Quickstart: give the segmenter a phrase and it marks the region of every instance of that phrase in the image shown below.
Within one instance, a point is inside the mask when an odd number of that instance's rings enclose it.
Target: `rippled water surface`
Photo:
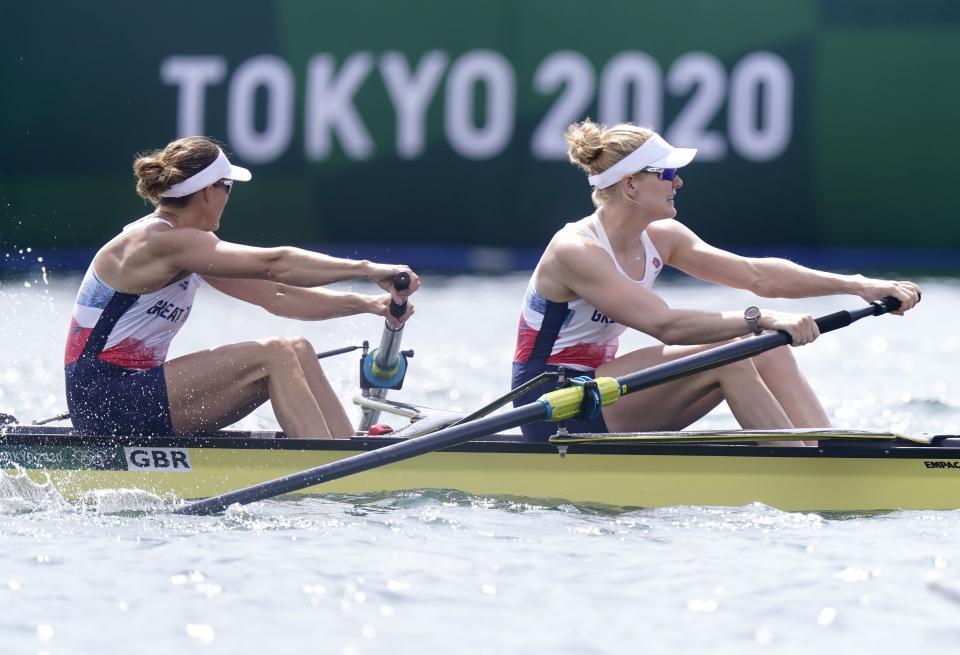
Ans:
[[[785,513],[760,505],[735,508],[677,507],[650,511],[543,504],[534,499],[483,498],[447,491],[269,501],[212,518],[170,516],[160,500],[134,491],[107,491],[67,504],[55,490],[14,476],[0,479],[0,624],[3,653],[249,653],[272,652],[363,653],[856,652],[860,653],[955,652],[960,640],[960,512],[899,512],[859,516]],[[796,352],[836,423],[847,427],[954,433],[960,428],[960,390],[955,373],[960,354],[960,283],[953,279],[924,279],[924,303],[908,318],[869,318]],[[506,390],[523,277],[427,277],[403,345],[417,350],[400,399],[442,409],[474,409]],[[65,410],[61,363],[65,327],[79,278],[39,275],[0,282],[6,320],[0,326],[0,410],[30,421]],[[304,334],[321,350],[378,339],[382,322],[374,318],[344,319],[313,325],[281,320],[202,288],[188,325],[174,343],[173,355],[232,341],[274,334]],[[753,302],[745,293],[668,280],[661,290],[674,306],[735,309]],[[798,301],[763,301],[762,306],[821,314],[861,305],[857,298],[837,297]],[[356,359],[351,354],[324,364],[344,399],[354,394]],[[696,427],[733,427],[731,413],[721,406]],[[251,428],[277,426],[266,407],[239,425]],[[624,338],[623,349],[648,343],[636,335]]]

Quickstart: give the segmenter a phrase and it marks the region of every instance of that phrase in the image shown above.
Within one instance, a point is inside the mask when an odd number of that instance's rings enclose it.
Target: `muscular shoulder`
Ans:
[[[534,273],[534,282],[539,293],[550,300],[561,302],[575,299],[578,295],[573,289],[579,280],[606,266],[611,266],[609,256],[595,241],[568,226],[554,235],[547,247]]]
[[[172,262],[172,256],[181,249],[176,240],[184,237],[174,237],[172,233],[179,231],[163,226],[149,226],[123,233],[115,237],[100,250],[93,261],[98,275],[108,284],[118,290],[136,293],[150,292],[160,288],[182,273],[182,269]]]
[[[611,263],[610,255],[592,238],[573,229],[564,229],[557,233],[552,240],[547,251],[553,255],[559,265],[568,270],[580,270],[584,267],[593,267],[602,262]]]
[[[671,261],[672,255],[681,250],[692,246],[699,239],[688,227],[673,219],[667,219],[654,222],[647,228],[647,232],[663,259],[667,262]]]
[[[190,227],[179,227],[171,229],[145,229],[143,236],[144,240],[143,245],[155,254],[161,254],[182,248],[200,245],[210,245],[220,241],[214,233]]]

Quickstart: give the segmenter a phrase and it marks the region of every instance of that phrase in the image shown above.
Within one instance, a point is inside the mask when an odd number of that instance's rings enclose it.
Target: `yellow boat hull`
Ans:
[[[781,448],[759,445],[725,444],[619,445],[597,444],[571,445],[565,457],[553,446],[493,438],[399,462],[302,490],[303,494],[388,492],[428,488],[453,489],[481,496],[508,496],[629,507],[657,507],[677,505],[741,506],[755,501],[788,511],[863,511],[903,509],[960,509],[960,448],[897,446],[817,448]],[[0,466],[11,473],[21,470],[38,483],[51,482],[66,499],[77,499],[90,492],[106,489],[138,489],[168,498],[195,499],[218,495],[345,458],[391,442],[383,439],[301,442],[285,439],[238,439],[108,440],[48,431],[44,434],[25,432],[4,435],[0,444]]]

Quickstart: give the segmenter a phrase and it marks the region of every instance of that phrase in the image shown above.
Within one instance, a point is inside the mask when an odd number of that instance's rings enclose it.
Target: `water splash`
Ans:
[[[13,463],[13,468],[6,471],[0,471],[0,515],[8,515],[47,511],[65,511],[71,509],[70,505],[52,483],[45,471],[34,472],[34,475],[40,474],[46,478],[44,482],[39,482],[30,477],[25,469]]]
[[[8,470],[0,470],[0,515],[13,515],[29,513],[50,513],[73,514],[80,513],[100,515],[139,515],[167,512],[181,502],[176,499],[165,499],[152,493],[137,489],[101,489],[85,493],[74,502],[68,501],[56,487],[44,469],[33,469],[29,471],[12,462]]]

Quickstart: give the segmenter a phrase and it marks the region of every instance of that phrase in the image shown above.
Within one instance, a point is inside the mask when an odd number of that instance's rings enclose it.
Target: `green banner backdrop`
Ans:
[[[592,211],[585,175],[565,161],[565,125],[588,116],[610,123],[628,119],[653,126],[676,145],[701,148],[677,202],[681,219],[710,241],[725,245],[956,247],[960,198],[950,185],[960,133],[956,114],[960,93],[960,3],[944,0],[739,0],[579,2],[492,0],[482,2],[354,0],[350,3],[245,0],[193,2],[170,0],[163,3],[98,2],[88,3],[1,2],[0,15],[0,201],[4,247],[90,247],[104,242],[125,222],[150,211],[134,194],[132,156],[184,134],[203,133],[224,141],[234,160],[254,170],[254,182],[236,188],[220,236],[255,243],[337,244],[374,242],[540,247],[560,225]]]

